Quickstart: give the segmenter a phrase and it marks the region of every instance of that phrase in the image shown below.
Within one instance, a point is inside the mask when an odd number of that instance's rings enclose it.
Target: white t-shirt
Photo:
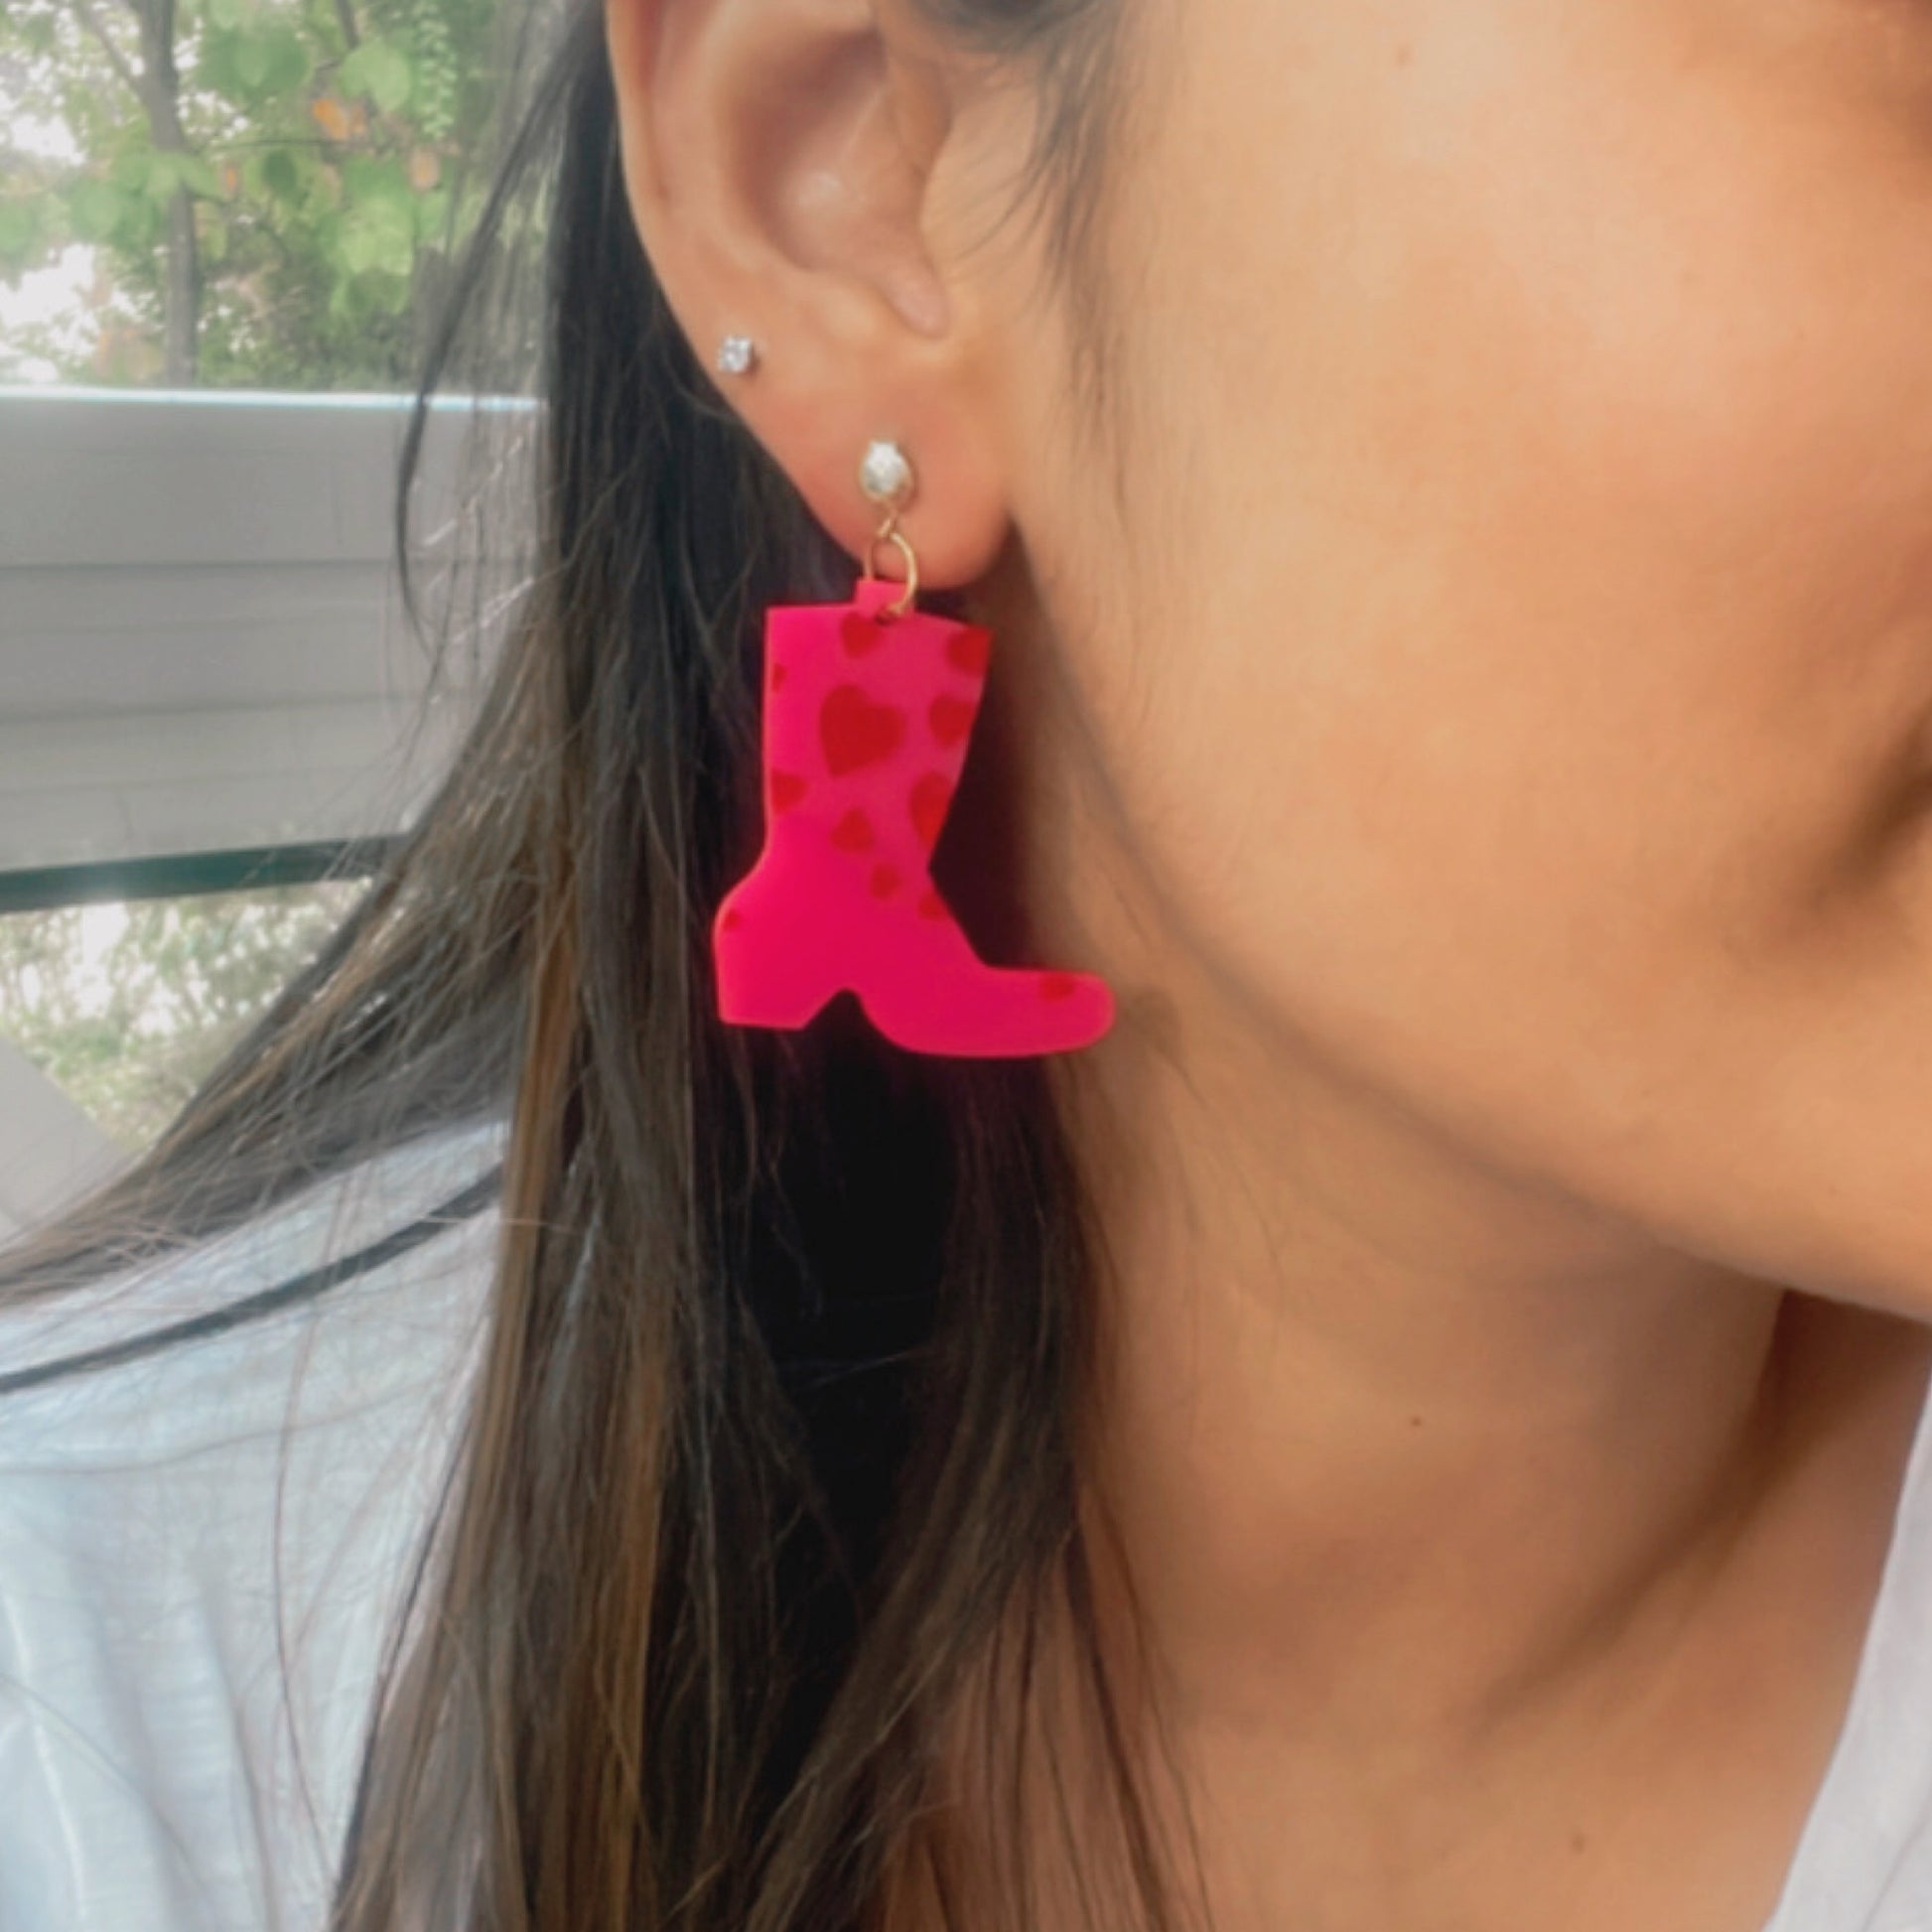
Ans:
[[[324,1925],[382,1647],[449,1463],[478,1355],[498,1218],[492,1207],[431,1233],[418,1224],[492,1171],[501,1135],[489,1127],[437,1138],[319,1187],[261,1222],[137,1279],[0,1314],[0,1377],[213,1311],[337,1262],[348,1278],[264,1317],[77,1377],[0,1394],[0,1932],[315,1932]]]
[[[156,1354],[0,1397],[0,1932],[317,1932],[323,1924],[384,1639],[449,1461],[477,1358],[498,1217],[476,1211],[427,1236],[419,1224],[493,1167],[499,1135],[488,1127],[441,1138],[321,1188],[251,1228],[126,1285],[0,1314],[0,1375],[224,1307],[345,1256],[358,1271],[318,1298]],[[1919,1421],[1882,1582],[1845,1722],[1767,1932],[1932,1932],[1932,1402]]]
[[[1823,1781],[1814,1799],[1777,1906],[1765,1932],[1932,1932],[1932,1398],[1928,1398],[1917,1424],[1877,1597],[1863,1641],[1850,1704]]]

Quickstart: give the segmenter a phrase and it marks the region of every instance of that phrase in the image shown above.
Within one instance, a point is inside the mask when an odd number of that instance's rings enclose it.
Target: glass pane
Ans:
[[[122,1153],[137,1151],[156,1137],[243,1029],[319,947],[364,888],[356,882],[339,882],[0,915],[0,1038],[8,1039]]]
[[[135,9],[59,0],[9,0],[0,10],[0,126],[8,130],[0,192],[0,381],[148,386],[388,391],[412,387],[427,327],[456,250],[475,224],[484,186],[477,164],[498,95],[495,0],[183,0],[156,15],[172,32],[167,52],[147,44]]]

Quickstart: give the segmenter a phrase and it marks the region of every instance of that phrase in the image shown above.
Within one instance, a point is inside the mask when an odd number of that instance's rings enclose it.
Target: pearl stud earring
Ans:
[[[741,334],[724,335],[717,351],[716,366],[719,372],[728,375],[743,375],[749,373],[757,362],[758,352],[756,345],[751,337]]]

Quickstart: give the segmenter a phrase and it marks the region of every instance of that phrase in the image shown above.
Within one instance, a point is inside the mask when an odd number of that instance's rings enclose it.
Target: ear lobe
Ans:
[[[855,485],[857,460],[873,435],[892,435],[909,450],[924,487],[902,520],[933,586],[959,583],[989,566],[1006,535],[1004,500],[987,500],[988,450],[971,448],[983,413],[964,393],[976,357],[960,339],[947,282],[928,254],[920,217],[928,165],[945,132],[944,101],[916,59],[887,43],[872,0],[607,0],[606,23],[630,211],[670,308],[706,362],[727,330],[752,335],[763,347],[758,371],[731,398],[838,540],[858,557],[878,518]]]

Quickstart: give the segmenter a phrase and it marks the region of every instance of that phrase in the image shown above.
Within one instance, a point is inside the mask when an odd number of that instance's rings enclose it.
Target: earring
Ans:
[[[711,927],[719,1016],[731,1025],[801,1029],[841,990],[853,990],[873,1026],[910,1050],[961,1056],[1033,1055],[1078,1048],[1105,1035],[1115,1015],[1111,989],[1093,973],[995,967],[981,960],[931,880],[928,862],[950,808],[981,700],[992,646],[990,630],[915,610],[918,559],[898,520],[915,489],[911,464],[898,444],[882,438],[869,445],[858,469],[861,492],[884,511],[850,603],[771,607],[764,621],[761,741],[764,841],[756,862],[723,900]],[[895,546],[906,566],[902,587],[872,574],[880,545]]]
[[[714,362],[718,372],[728,375],[743,375],[751,372],[758,360],[757,345],[751,337],[741,334],[727,334],[721,339]]]
[[[861,491],[885,513],[868,545],[862,583],[877,582],[872,563],[881,544],[890,542],[897,548],[905,568],[904,588],[898,598],[879,608],[883,617],[893,621],[909,614],[919,586],[916,553],[898,525],[899,512],[908,505],[914,492],[914,478],[908,459],[897,444],[888,439],[876,439],[867,447],[858,469]]]

